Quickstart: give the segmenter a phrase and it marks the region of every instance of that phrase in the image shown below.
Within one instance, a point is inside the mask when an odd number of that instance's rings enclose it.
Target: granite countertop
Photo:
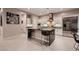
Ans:
[[[43,26],[39,28],[37,28],[39,27],[35,28],[31,26],[26,27],[29,29],[41,30],[46,30],[50,31],[55,29],[58,28],[62,28],[62,26],[58,24],[56,24],[56,25],[50,28],[46,26]]]
[[[46,27],[48,28],[41,28],[41,30],[45,30],[50,31],[55,29],[56,28],[52,28]]]

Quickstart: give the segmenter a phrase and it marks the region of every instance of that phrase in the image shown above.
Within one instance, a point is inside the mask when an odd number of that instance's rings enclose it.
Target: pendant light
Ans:
[[[49,21],[53,21],[53,17],[52,8],[46,8],[48,9],[49,17]]]
[[[53,17],[52,8],[47,9],[49,10],[49,19],[47,23],[49,28],[52,28],[55,24],[53,20]]]

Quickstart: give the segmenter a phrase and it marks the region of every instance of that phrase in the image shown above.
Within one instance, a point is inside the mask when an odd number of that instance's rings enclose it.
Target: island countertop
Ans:
[[[50,43],[52,43],[55,39],[55,28],[44,27],[42,28],[27,28],[29,33],[27,34],[30,36],[27,36],[37,40],[41,42],[41,40],[44,41],[45,39],[44,38],[44,34],[43,36],[42,32],[49,32],[54,33],[52,35],[52,39],[51,40],[49,39]],[[50,34],[49,35],[50,37]],[[41,39],[41,37],[42,37],[42,38]],[[48,41],[48,40],[47,39],[47,41]]]

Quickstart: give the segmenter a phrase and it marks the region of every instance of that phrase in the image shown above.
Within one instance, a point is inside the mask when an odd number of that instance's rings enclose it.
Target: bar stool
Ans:
[[[46,37],[46,39],[42,40],[42,42],[45,42],[41,44],[45,44],[46,46],[49,45],[50,46],[50,39],[51,39],[50,36],[52,32],[47,30],[41,30],[42,35]],[[48,44],[46,45],[46,44]]]
[[[73,34],[74,38],[75,42],[76,42],[74,46],[75,49],[78,50],[79,50],[79,36],[75,33]],[[78,43],[77,47],[75,47],[77,42],[77,45]]]

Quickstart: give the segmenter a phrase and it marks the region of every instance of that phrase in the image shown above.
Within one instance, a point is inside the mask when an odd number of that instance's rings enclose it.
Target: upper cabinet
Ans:
[[[32,24],[32,16],[31,15],[27,15],[27,24]]]

